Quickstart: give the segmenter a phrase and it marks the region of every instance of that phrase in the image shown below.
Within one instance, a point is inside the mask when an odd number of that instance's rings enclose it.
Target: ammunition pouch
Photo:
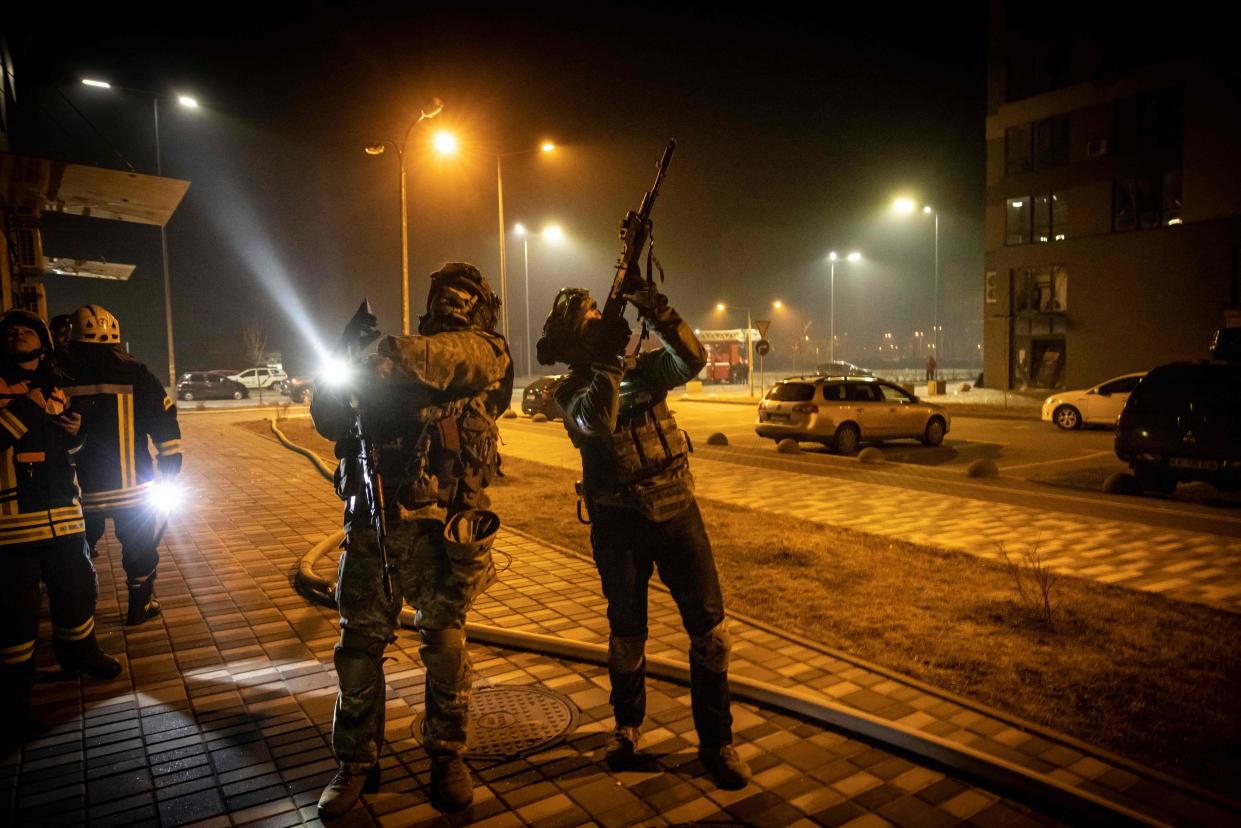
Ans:
[[[484,507],[488,504],[483,490],[495,475],[498,467],[498,431],[492,419],[471,400],[464,403],[428,407],[419,413],[426,426],[408,451],[404,478],[407,482],[397,494],[401,505],[412,511],[434,503],[450,512]]]
[[[679,428],[664,402],[660,400],[651,408],[634,413],[608,440],[616,478],[617,491],[596,496],[597,502],[635,508],[646,518],[655,522],[665,522],[682,513],[693,501],[693,486],[688,467],[689,442],[687,434]]]
[[[491,549],[501,524],[499,517],[493,512],[481,509],[470,509],[453,515],[444,526],[443,540],[451,577],[465,601],[469,602],[486,591],[498,578],[491,553]]]

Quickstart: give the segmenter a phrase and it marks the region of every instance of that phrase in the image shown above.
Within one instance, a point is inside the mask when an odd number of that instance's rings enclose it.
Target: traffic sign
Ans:
[[[766,333],[772,321],[768,320],[754,320],[754,325],[759,333],[760,339],[765,338]]]
[[[766,356],[770,351],[771,345],[769,341],[765,339],[759,339],[754,345],[755,352],[760,356]]]

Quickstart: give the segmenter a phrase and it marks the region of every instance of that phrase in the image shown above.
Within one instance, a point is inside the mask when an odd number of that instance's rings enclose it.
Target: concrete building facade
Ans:
[[[1146,53],[1141,60],[1117,61],[1115,43],[1104,38],[1026,29],[1010,15],[1013,5],[992,3],[988,91],[985,241],[984,370],[987,386],[1010,388],[1086,387],[1120,373],[1143,370],[1168,361],[1205,358],[1213,330],[1241,323],[1241,165],[1241,106],[1236,79],[1191,50],[1170,56]]]

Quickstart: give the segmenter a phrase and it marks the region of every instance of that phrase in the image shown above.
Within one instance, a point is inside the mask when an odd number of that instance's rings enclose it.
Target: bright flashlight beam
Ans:
[[[335,388],[345,387],[349,382],[352,374],[352,366],[345,360],[338,357],[329,357],[322,362],[317,378],[330,387]]]
[[[180,484],[173,480],[156,480],[149,493],[149,500],[153,508],[162,514],[166,515],[178,509],[184,499],[184,492]]]

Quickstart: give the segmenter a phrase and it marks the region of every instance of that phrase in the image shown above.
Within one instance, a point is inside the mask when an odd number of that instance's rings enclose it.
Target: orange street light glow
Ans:
[[[563,230],[557,225],[549,225],[544,230],[542,234],[552,241],[559,241],[563,239]]]
[[[776,300],[772,302],[772,307],[777,310],[782,308],[784,306],[780,300]]]
[[[716,308],[717,311],[722,311],[726,310],[726,305],[723,303],[717,303]]]
[[[548,153],[552,152],[555,148],[555,144],[549,141],[545,142],[541,145],[541,151]]]
[[[435,134],[433,141],[436,151],[443,155],[451,155],[456,153],[458,149],[457,141],[455,137],[452,133],[445,131],[440,131]]]

